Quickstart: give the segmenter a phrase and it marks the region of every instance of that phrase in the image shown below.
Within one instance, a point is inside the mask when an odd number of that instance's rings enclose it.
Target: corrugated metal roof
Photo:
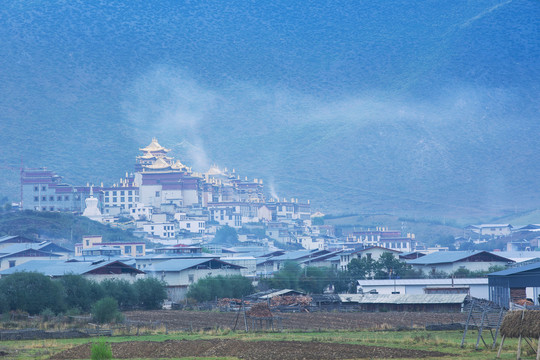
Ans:
[[[146,272],[173,272],[180,271],[194,267],[201,266],[212,261],[215,261],[223,264],[223,266],[228,266],[233,269],[239,269],[244,267],[215,259],[171,259],[156,264],[146,268],[145,269]]]
[[[504,276],[517,274],[528,271],[540,269],[540,263],[536,262],[538,263],[533,263],[526,265],[518,267],[508,269],[488,274],[488,276]]]
[[[315,262],[323,260],[329,260],[334,257],[337,257],[339,261],[339,256],[338,254],[342,251],[336,251],[327,254],[321,255],[311,258],[306,259],[300,262],[301,263],[306,263]]]
[[[357,283],[362,286],[367,286],[371,287],[376,286],[390,286],[395,284],[398,285],[414,285],[439,286],[437,285],[446,286],[452,284],[452,279],[450,278],[444,278],[442,279],[399,279],[391,280],[387,279],[373,280],[358,280]],[[481,285],[488,284],[488,278],[454,278],[453,283],[456,285]]]
[[[276,296],[280,296],[291,292],[298,294],[306,294],[300,291],[289,289],[282,289],[268,294],[266,295],[260,296],[260,299],[270,299]]]
[[[43,257],[58,257],[63,256],[46,250],[40,249],[50,244],[34,243],[18,243],[6,247],[0,250],[0,258],[15,256],[19,253],[29,250],[33,250],[42,254]]]
[[[117,261],[117,260],[94,262],[74,261],[76,262],[67,262],[63,260],[33,260],[0,272],[0,275],[9,275],[18,272],[38,272],[50,276],[62,276],[68,274],[82,275],[91,271],[111,264]],[[134,269],[135,271],[143,273],[140,270]],[[128,265],[121,263],[124,265],[130,266]]]
[[[419,258],[406,261],[408,264],[415,265],[429,265],[447,263],[451,263],[459,261],[474,255],[477,255],[481,253],[486,253],[495,257],[507,260],[511,263],[511,260],[495,254],[485,251],[438,251]]]
[[[397,304],[395,305],[404,304],[460,304],[464,302],[467,296],[466,294],[340,294],[341,301],[344,303],[377,304]]]

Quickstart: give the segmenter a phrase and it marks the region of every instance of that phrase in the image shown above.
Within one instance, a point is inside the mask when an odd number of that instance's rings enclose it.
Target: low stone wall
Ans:
[[[49,339],[76,338],[88,337],[89,335],[85,333],[78,330],[52,331],[47,331],[36,329],[26,329],[22,330],[0,330],[0,341],[17,340],[26,340]]]

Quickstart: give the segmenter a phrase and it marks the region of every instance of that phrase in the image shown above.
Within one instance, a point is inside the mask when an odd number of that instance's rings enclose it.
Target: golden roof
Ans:
[[[145,166],[145,168],[155,170],[160,170],[169,168],[171,165],[166,161],[162,158],[158,158],[153,164]]]
[[[149,152],[155,152],[160,151],[169,152],[170,150],[163,147],[159,144],[156,138],[153,138],[151,142],[147,147],[139,149],[142,151]]]
[[[214,164],[207,172],[207,175],[218,175],[222,174],[222,172],[217,165]]]
[[[150,152],[146,152],[144,155],[140,156],[138,156],[138,158],[143,159],[155,159],[156,157],[156,155],[154,155]]]
[[[174,169],[182,169],[187,168],[186,166],[182,164],[178,159],[172,166],[171,164],[171,168]]]

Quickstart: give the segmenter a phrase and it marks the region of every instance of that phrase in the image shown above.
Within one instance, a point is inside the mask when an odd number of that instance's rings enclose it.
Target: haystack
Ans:
[[[510,338],[517,338],[521,335],[525,337],[538,339],[540,336],[540,311],[536,310],[521,310],[517,311],[511,311],[506,314],[500,328],[500,333],[504,336]]]

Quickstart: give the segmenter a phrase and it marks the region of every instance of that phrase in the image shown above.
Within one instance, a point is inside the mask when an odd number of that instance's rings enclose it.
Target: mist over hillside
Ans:
[[[279,197],[311,199],[314,208],[334,212],[382,211],[433,215],[490,216],[540,207],[540,167],[534,157],[539,147],[540,2],[536,1],[487,1],[417,2],[381,1],[312,3],[283,1],[231,4],[215,1],[185,4],[174,2],[32,2],[4,1],[0,6],[2,45],[0,49],[0,124],[0,193],[18,199],[18,168],[22,159],[25,166],[47,166],[71,183],[114,182],[132,168],[139,147],[147,145],[154,136],[176,156],[197,171],[205,171],[213,163],[237,170],[241,175],[262,179]]]

